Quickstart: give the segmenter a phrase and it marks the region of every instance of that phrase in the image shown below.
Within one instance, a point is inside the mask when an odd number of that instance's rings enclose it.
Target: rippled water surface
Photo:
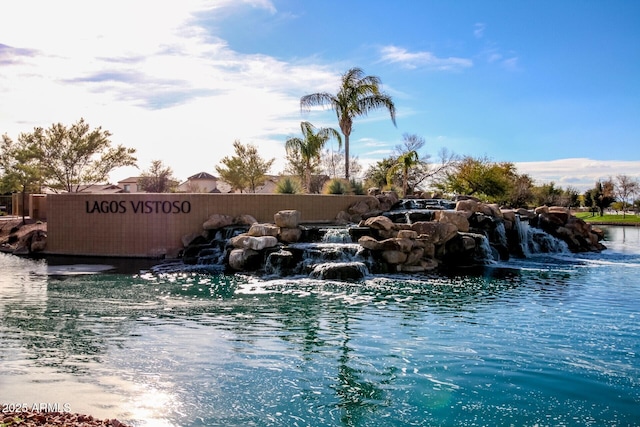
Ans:
[[[600,254],[567,254],[514,260],[461,275],[371,277],[360,283],[332,282],[303,279],[266,280],[249,276],[229,276],[190,272],[157,273],[135,266],[106,271],[104,265],[69,265],[0,255],[0,403],[67,403],[73,412],[86,412],[102,418],[115,418],[140,426],[533,426],[540,425],[623,426],[640,423],[640,228],[609,228],[607,250]]]

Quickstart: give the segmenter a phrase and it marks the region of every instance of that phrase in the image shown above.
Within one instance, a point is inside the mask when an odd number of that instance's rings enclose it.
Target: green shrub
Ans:
[[[356,181],[353,177],[350,181],[351,192],[356,195],[364,195],[366,194],[364,186],[362,182],[363,181]]]
[[[276,193],[283,194],[296,194],[301,192],[301,187],[297,180],[293,179],[289,177],[285,177],[279,181],[276,187]]]
[[[335,195],[340,194],[346,194],[350,192],[350,187],[348,182],[342,179],[332,179],[325,184],[323,191],[324,194],[331,194]]]

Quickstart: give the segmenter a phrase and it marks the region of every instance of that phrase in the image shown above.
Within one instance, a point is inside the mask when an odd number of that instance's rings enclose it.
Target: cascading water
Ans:
[[[324,243],[352,243],[352,238],[349,232],[349,228],[343,227],[338,228],[330,228],[322,229],[319,231],[324,232],[321,241]]]
[[[540,253],[565,253],[570,252],[567,244],[563,241],[547,233],[543,230],[535,227],[530,227],[528,220],[522,220],[518,217],[515,223],[519,244],[525,257]]]
[[[359,279],[369,274],[369,268],[371,261],[368,256],[368,251],[356,243],[296,243],[288,245],[279,251],[271,253],[268,257],[265,266],[265,273],[273,275],[307,275],[312,278],[329,279]],[[331,231],[334,240],[337,236],[343,236],[345,232]],[[345,233],[348,237],[348,229]]]

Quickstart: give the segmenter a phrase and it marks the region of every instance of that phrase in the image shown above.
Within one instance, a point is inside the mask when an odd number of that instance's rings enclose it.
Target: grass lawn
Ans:
[[[640,216],[633,214],[627,214],[624,218],[622,214],[605,214],[604,216],[600,216],[596,213],[594,217],[591,212],[579,212],[574,214],[575,216],[582,219],[587,222],[605,223],[620,224],[636,224],[640,225]]]

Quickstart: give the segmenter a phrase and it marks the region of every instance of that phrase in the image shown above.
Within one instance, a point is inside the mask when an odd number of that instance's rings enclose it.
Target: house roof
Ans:
[[[140,178],[141,177],[130,177],[123,180],[118,181],[119,185],[121,183],[137,183]]]
[[[119,186],[110,184],[96,184],[94,185],[90,185],[80,189],[78,192],[83,193],[121,193],[123,190]]]
[[[188,176],[188,180],[204,179],[209,180],[216,180],[218,179],[214,176],[206,172],[201,172],[199,173],[198,173],[189,177]]]

